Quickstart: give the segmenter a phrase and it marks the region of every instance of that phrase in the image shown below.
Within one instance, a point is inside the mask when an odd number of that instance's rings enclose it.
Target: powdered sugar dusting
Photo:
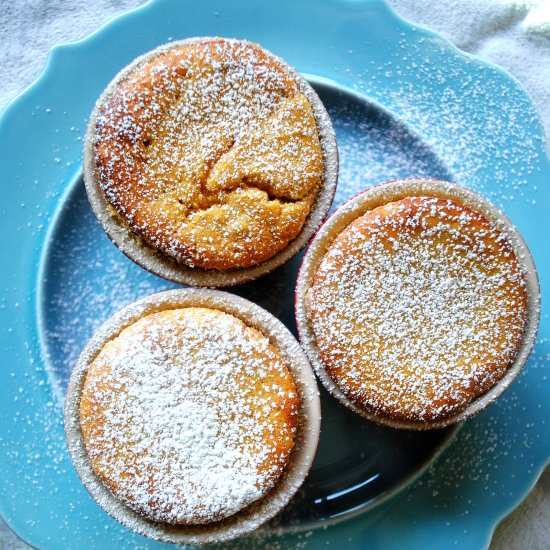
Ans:
[[[320,406],[317,388],[311,368],[297,342],[283,325],[263,309],[248,301],[230,294],[208,290],[175,289],[143,298],[116,313],[95,333],[83,350],[72,372],[65,402],[65,424],[69,453],[79,476],[96,501],[113,517],[134,531],[159,540],[177,543],[200,544],[229,540],[252,530],[275,515],[286,504],[302,484],[314,458],[320,427]],[[103,349],[118,345],[116,336],[125,332],[148,315],[147,325],[155,325],[155,315],[177,315],[182,311],[200,313],[206,311],[236,320],[232,328],[218,319],[218,323],[207,320],[205,347],[222,351],[215,358],[225,358],[221,341],[242,351],[237,362],[235,384],[231,384],[231,376],[218,388],[208,388],[209,384],[219,382],[235,358],[219,364],[214,374],[196,381],[198,390],[205,389],[200,398],[209,403],[208,393],[216,394],[217,404],[207,410],[193,407],[190,413],[194,416],[204,410],[206,415],[221,411],[223,423],[246,417],[246,404],[266,421],[259,440],[256,431],[244,427],[245,434],[233,441],[240,451],[248,446],[265,455],[264,449],[269,448],[265,460],[255,457],[251,462],[262,461],[255,481],[264,480],[262,497],[221,521],[216,521],[210,516],[207,524],[170,524],[149,519],[143,512],[135,512],[131,504],[123,505],[124,495],[116,498],[94,471],[84,440],[84,430],[79,419],[79,409],[87,404],[81,397],[88,370]],[[274,403],[287,401],[287,412],[293,417],[292,402],[296,398],[299,406],[295,419],[294,444],[282,473],[277,480],[277,468],[288,449],[284,426],[285,416],[280,409],[273,410]],[[272,362],[259,341],[239,345],[243,323],[249,328],[243,332],[252,338],[268,339],[293,378],[294,388],[278,369],[279,361]],[[167,405],[175,389],[161,386],[159,380],[150,380],[150,388],[161,389],[160,394],[169,398],[161,401],[171,413],[174,404]],[[151,485],[153,498],[146,504],[157,513],[163,513],[161,502],[154,499],[158,492],[165,494],[167,488]],[[155,345],[163,343],[164,356],[173,348],[162,341],[171,331],[153,330]],[[202,425],[192,427],[198,433],[212,425],[208,418]],[[217,438],[226,441],[235,432],[229,429],[227,434],[217,433]],[[184,429],[186,420],[167,429],[177,432]],[[187,378],[175,375],[180,386],[184,386],[193,376]],[[179,511],[191,504],[181,499],[176,501]],[[145,399],[152,394],[149,388],[137,393]],[[222,402],[219,395],[228,385],[230,389]],[[181,451],[178,442],[171,442],[169,447]],[[226,403],[238,401],[237,412]],[[129,474],[139,479],[135,468],[130,467]],[[231,499],[225,504],[226,510],[235,505]],[[199,355],[205,352],[200,344],[195,350]],[[180,323],[175,323],[175,332],[180,332]],[[200,500],[211,496],[200,492]],[[122,438],[124,445],[135,440]],[[143,345],[143,341],[137,340],[136,349]],[[248,362],[246,349],[253,357]],[[201,471],[209,474],[201,462]],[[115,391],[116,399],[120,400],[119,391]],[[269,396],[267,404],[260,399]],[[199,505],[196,510],[199,516],[202,509]],[[256,444],[260,440],[268,446]],[[170,505],[163,510],[170,513]],[[191,330],[191,338],[197,335]],[[262,375],[267,369],[268,377]],[[129,429],[120,425],[122,431]]]
[[[320,265],[310,295],[312,326],[326,367],[346,394],[373,412],[404,420],[418,421],[440,419],[463,410],[472,399],[492,386],[504,373],[515,357],[524,330],[526,302],[523,273],[512,250],[501,233],[478,214],[449,200],[419,197],[390,203],[374,210],[350,225],[334,242]]]
[[[119,74],[101,96],[89,121],[84,147],[83,168],[87,193],[94,212],[106,233],[127,256],[150,271],[164,278],[187,285],[217,287],[246,282],[271,271],[292,257],[307,243],[330,208],[338,177],[338,153],[331,121],[319,97],[303,77],[281,59],[253,44],[236,39],[186,39],[157,49],[139,58]],[[143,120],[136,115],[129,132],[124,117],[119,121],[112,97],[123,103],[127,97],[128,108],[152,103],[150,96],[131,104],[132,97],[143,92],[141,84],[130,92],[123,90],[125,83],[133,73],[161,56],[176,56],[185,56],[186,48],[220,41],[227,45],[227,58],[216,68],[210,63],[212,71],[222,68],[216,79],[219,89],[227,75],[257,55],[263,62],[247,71],[254,77],[243,88],[273,96],[272,114],[251,119],[264,130],[256,132],[242,126],[241,115],[230,109],[230,99],[237,97],[238,71],[225,83],[230,93],[224,109],[216,96],[209,109],[195,104],[195,115],[189,120],[175,101],[173,127],[163,136],[174,145],[162,155],[156,155],[157,161],[171,160],[173,173],[157,166],[167,179],[160,187],[141,185],[128,188],[127,181],[142,181],[155,148],[154,131],[142,136],[147,119],[163,113],[145,112]],[[100,181],[95,154],[106,146],[97,146],[96,121],[107,132],[114,132],[111,148],[129,147],[123,155],[116,152],[104,165],[106,181]],[[239,140],[211,124],[215,113],[225,115],[239,131]],[[114,193],[119,183],[122,197],[129,202],[124,211],[116,212],[106,198],[105,185]],[[180,147],[179,130],[188,132],[198,139],[185,142],[195,150],[187,152]],[[181,75],[171,81],[169,69],[164,66],[157,77],[162,80],[164,70],[168,87],[186,79]],[[318,156],[315,150],[320,143],[322,160],[320,185],[315,184]],[[263,67],[265,80],[274,80],[266,91],[257,81],[257,70]],[[291,89],[291,97],[277,97],[277,89],[284,91],[285,78]],[[206,136],[208,128],[220,134],[202,144],[198,136]],[[135,236],[144,232],[155,232],[150,241]],[[232,59],[236,51],[246,52],[244,59]],[[256,100],[246,108],[265,108]],[[146,201],[144,208],[136,210],[134,203]],[[196,269],[208,261],[213,269]],[[124,126],[122,136],[115,134],[120,123]],[[251,262],[249,267],[229,268],[243,263]],[[114,160],[123,165],[113,173]],[[155,253],[157,246],[165,247],[164,254]],[[130,218],[140,224],[131,230]],[[210,61],[207,47],[201,56]],[[167,230],[159,241],[159,234],[164,226]],[[213,78],[205,68],[206,81]],[[169,101],[170,94],[159,97]],[[140,164],[144,171],[136,171]]]
[[[292,74],[261,48],[246,42],[222,39],[201,39],[187,42],[158,52],[145,63],[134,64],[123,79],[101,100],[90,124],[91,137],[95,145],[94,155],[101,186],[111,204],[132,230],[150,246],[189,266],[223,270],[255,265],[273,256],[299,234],[319,189],[323,172],[323,161],[317,126],[308,98],[300,92]]]
[[[280,356],[267,339],[232,316],[209,309],[188,308],[149,315],[127,328],[114,340],[107,344],[91,366],[83,392],[81,408],[81,421],[87,449],[95,469],[113,491],[132,508],[157,521],[188,524],[205,523],[228,517],[264,495],[274,484],[282,472],[293,444],[297,397],[294,384]]]
[[[538,113],[527,96],[511,88],[509,81],[493,69],[463,54],[447,54],[448,45],[419,33],[412,37],[404,33],[396,33],[396,47],[387,59],[364,61],[368,68],[363,71],[354,71],[353,89],[388,107],[412,130],[418,132],[422,139],[446,164],[455,176],[452,180],[487,195],[497,205],[502,206],[515,200],[534,204],[537,188],[532,182],[544,161],[544,137],[540,126]],[[348,66],[344,62],[339,70],[346,71]],[[423,174],[407,174],[414,177]]]
[[[325,387],[341,402],[356,413],[382,424],[394,427],[418,430],[439,428],[459,422],[474,415],[490,404],[506,390],[518,375],[525,364],[535,341],[540,315],[540,291],[535,267],[529,251],[517,230],[503,213],[482,196],[463,186],[435,180],[411,178],[392,182],[375,187],[357,196],[340,208],[325,222],[312,242],[304,259],[298,278],[296,289],[296,318],[302,344]],[[497,249],[508,244],[513,250],[524,279],[526,296],[525,327],[515,357],[501,378],[491,387],[470,402],[464,410],[439,420],[406,421],[381,415],[365,408],[345,394],[332,378],[322,359],[310,318],[307,294],[314,283],[315,276],[324,257],[334,241],[354,220],[378,207],[410,197],[423,197],[421,196],[453,201],[486,218],[489,228],[497,228],[502,238],[493,244]],[[474,244],[481,233],[474,223],[465,235]],[[504,265],[511,256],[502,255]],[[498,334],[500,344],[507,335]],[[371,305],[366,303],[361,306],[366,310]],[[392,391],[393,379],[388,389]],[[485,236],[493,234],[490,229]],[[390,240],[387,248],[391,249]]]
[[[445,157],[440,158],[427,146],[421,137],[412,132],[410,128],[379,106],[372,104],[362,96],[348,93],[335,95],[332,89],[320,86],[318,90],[330,114],[338,138],[340,182],[337,188],[333,205],[334,209],[372,185],[407,177],[427,177],[450,181],[455,181],[456,177],[444,163]]]

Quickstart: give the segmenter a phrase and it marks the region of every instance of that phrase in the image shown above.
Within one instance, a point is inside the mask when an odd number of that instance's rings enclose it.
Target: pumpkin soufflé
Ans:
[[[505,233],[478,211],[448,198],[428,196],[409,196],[381,205],[359,216],[338,234],[322,258],[307,295],[306,306],[324,370],[348,399],[375,418],[415,424],[436,422],[464,411],[473,400],[486,392],[502,378],[513,363],[523,341],[527,317],[528,299],[523,267]]]
[[[135,65],[98,105],[89,137],[93,144],[94,174],[113,213],[121,219],[141,244],[187,267],[225,271],[254,266],[273,257],[299,235],[321,188],[324,167],[322,147],[312,105],[297,83],[294,72],[283,62],[259,46],[245,41],[211,38],[185,41]]]
[[[149,520],[176,525],[195,525],[210,524],[231,516],[266,495],[275,485],[285,470],[294,442],[300,401],[293,378],[279,352],[264,335],[231,314],[205,307],[185,307],[151,313],[134,322],[105,344],[88,368],[80,397],[79,414],[81,431],[91,466],[98,477],[121,502]]]

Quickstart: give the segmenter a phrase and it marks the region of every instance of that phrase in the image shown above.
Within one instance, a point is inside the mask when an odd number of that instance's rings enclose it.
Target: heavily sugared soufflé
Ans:
[[[506,372],[513,363],[523,339],[527,312],[527,294],[523,268],[504,233],[480,213],[449,199],[420,196],[410,196],[378,207],[357,218],[336,237],[323,258],[307,296],[307,306],[313,332],[325,370],[340,389],[351,401],[375,417],[408,422],[427,422],[440,420],[463,411],[473,399],[489,390]]]
[[[285,469],[293,446],[299,400],[294,382],[280,354],[265,336],[232,315],[210,308],[187,307],[149,314],[126,328],[104,346],[88,368],[80,403],[80,424],[86,450],[94,472],[119,500],[148,519],[171,524],[190,525],[210,523],[229,517],[264,496],[275,485]]]
[[[186,266],[222,270],[250,267],[271,258],[299,235],[320,188],[323,171],[323,155],[312,107],[285,65],[257,45],[242,41],[223,39],[197,39],[160,53],[132,70],[99,106],[92,135],[96,175],[106,198],[116,213],[136,236],[149,247]]]

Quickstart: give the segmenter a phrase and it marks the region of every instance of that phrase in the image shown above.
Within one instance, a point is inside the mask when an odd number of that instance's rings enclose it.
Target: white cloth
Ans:
[[[536,104],[542,116],[547,136],[550,136],[550,0],[388,0],[399,14],[415,23],[429,27],[441,33],[460,48],[505,68],[521,82]],[[33,0],[0,0],[0,72],[3,82],[0,92],[0,109],[35,79],[44,65],[48,50],[57,43],[73,41],[82,38],[119,13],[142,4],[144,0]],[[491,548],[495,550],[528,548],[536,550],[550,547],[550,469],[522,507],[505,520],[496,532]],[[20,541],[0,521],[0,549],[28,549],[27,545]]]
[[[0,90],[0,109],[10,100],[36,79],[44,65],[49,50],[58,43],[76,41],[91,33],[114,16],[146,2],[141,0],[0,0],[0,73],[3,81]]]

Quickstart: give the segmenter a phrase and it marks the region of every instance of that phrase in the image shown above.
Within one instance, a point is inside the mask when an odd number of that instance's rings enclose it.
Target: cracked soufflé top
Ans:
[[[464,410],[473,399],[489,390],[512,365],[523,340],[527,313],[527,293],[523,268],[505,234],[479,212],[449,199],[411,196],[376,208],[359,217],[337,236],[323,258],[307,296],[307,305],[313,331],[326,372],[349,399],[376,417],[408,422],[427,422],[445,419]]]
[[[295,383],[280,353],[264,335],[232,315],[215,309],[199,307],[186,307],[149,314],[124,329],[103,347],[88,369],[80,401],[80,425],[87,453],[95,473],[118,499],[144,517],[164,523],[189,525],[210,523],[229,517],[267,494],[275,485],[286,468],[293,447],[300,403]]]
[[[287,68],[273,56],[258,46],[247,42],[223,39],[200,39],[174,47],[137,66],[120,82],[99,107],[93,136],[96,176],[109,203],[137,237],[148,246],[187,266],[221,270],[248,267],[269,259],[299,235],[320,187],[323,168],[322,151],[312,107]]]

